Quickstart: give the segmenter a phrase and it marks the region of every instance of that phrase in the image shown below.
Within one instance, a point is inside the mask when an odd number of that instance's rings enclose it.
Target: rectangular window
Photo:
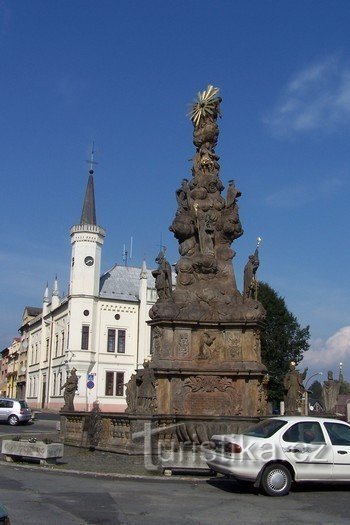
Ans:
[[[124,373],[122,372],[117,372],[116,375],[116,396],[120,396],[120,397],[124,395]]]
[[[87,325],[83,325],[82,328],[82,336],[81,345],[81,349],[88,350],[89,346],[89,326]]]
[[[53,378],[52,395],[55,396],[56,394],[56,389],[57,377],[56,373],[53,374]]]
[[[114,396],[122,397],[124,394],[124,372],[112,372],[108,371],[106,374],[106,379],[105,396]]]
[[[116,337],[115,332],[117,332],[113,329],[108,329],[107,348],[107,352],[115,352],[115,341]]]
[[[124,330],[118,330],[118,341],[117,352],[120,353],[125,353],[125,345],[126,331]]]
[[[65,354],[64,353],[65,347],[64,349],[65,339],[65,333],[63,330],[61,333],[61,355]]]
[[[105,395],[108,396],[112,396],[113,394],[114,375],[114,372],[106,372],[106,380]]]
[[[48,360],[49,352],[49,339],[46,339],[46,345],[45,360],[46,361]]]
[[[55,357],[59,356],[58,355],[59,339],[59,337],[57,333],[55,336]]]

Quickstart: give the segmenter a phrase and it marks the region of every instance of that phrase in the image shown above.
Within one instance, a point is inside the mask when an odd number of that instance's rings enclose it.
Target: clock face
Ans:
[[[92,256],[87,256],[84,261],[87,266],[92,266],[94,264],[94,260]]]

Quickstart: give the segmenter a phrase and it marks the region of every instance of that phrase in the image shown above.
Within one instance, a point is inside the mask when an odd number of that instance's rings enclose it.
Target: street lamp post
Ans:
[[[323,375],[323,372],[318,372],[313,374],[306,380],[305,387],[304,386],[305,392],[305,406],[304,408],[305,416],[308,416],[309,410],[309,398],[308,400],[309,395],[309,391],[307,388],[308,384],[312,378],[313,378],[319,375]]]

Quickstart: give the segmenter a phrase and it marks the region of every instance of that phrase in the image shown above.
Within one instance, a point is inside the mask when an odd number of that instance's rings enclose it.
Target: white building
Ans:
[[[157,298],[153,276],[144,263],[142,268],[116,265],[100,277],[101,259],[105,230],[96,224],[93,172],[91,165],[80,224],[73,226],[70,232],[72,248],[69,290],[67,297],[60,299],[56,277],[51,298],[47,285],[44,296],[42,313],[27,323],[25,336],[28,346],[26,398],[32,408],[60,409],[64,403],[61,388],[73,367],[77,370],[79,385],[74,401],[75,410],[90,410],[94,401],[98,399],[102,411],[123,411],[126,407],[125,386],[133,372],[150,356],[150,329],[147,324],[149,310]]]

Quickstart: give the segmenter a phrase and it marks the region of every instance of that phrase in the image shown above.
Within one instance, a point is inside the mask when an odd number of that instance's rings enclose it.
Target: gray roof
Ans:
[[[38,315],[42,313],[42,308],[38,307],[26,306],[25,308],[25,312],[26,310],[28,316],[36,317]]]
[[[139,267],[130,267],[117,264],[101,276],[100,281],[100,298],[124,300],[136,302],[139,301],[139,296],[140,276],[142,269]],[[150,270],[146,269],[147,277],[147,287],[155,289],[155,281]]]

